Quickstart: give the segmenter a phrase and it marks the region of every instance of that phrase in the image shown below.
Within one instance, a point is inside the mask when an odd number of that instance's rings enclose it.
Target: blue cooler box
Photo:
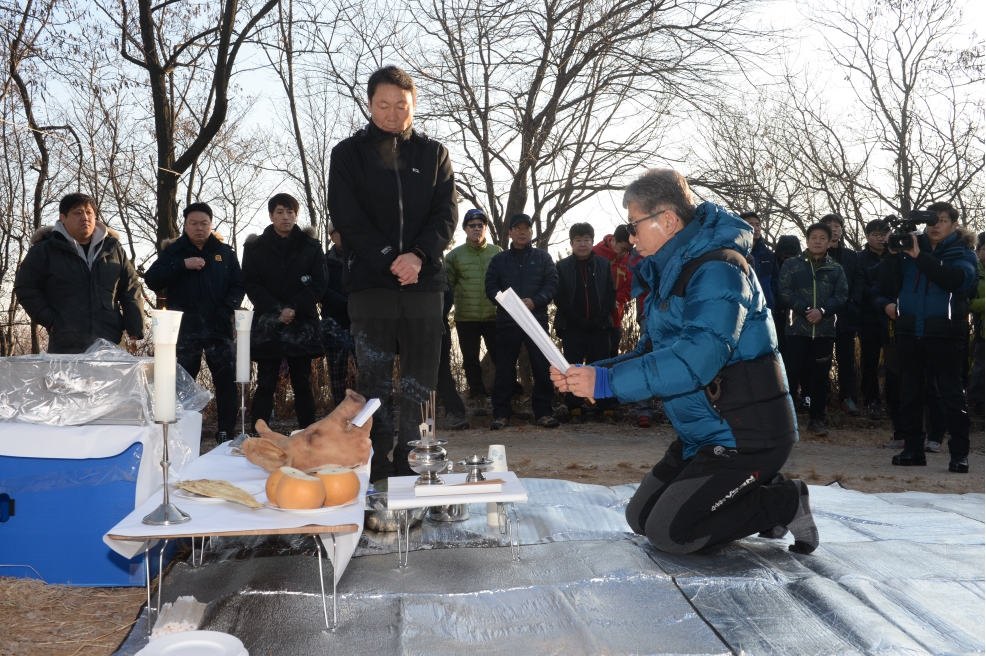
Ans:
[[[112,551],[102,540],[104,534],[134,509],[136,481],[142,454],[142,445],[139,441],[117,456],[91,459],[55,459],[0,456],[0,576],[39,578],[50,584],[62,584],[78,586],[143,586],[145,582],[143,553],[129,560]],[[157,574],[158,547],[151,552],[152,577]]]

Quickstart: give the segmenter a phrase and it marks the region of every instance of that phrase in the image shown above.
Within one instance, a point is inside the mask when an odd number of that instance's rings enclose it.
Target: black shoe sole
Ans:
[[[927,460],[921,461],[908,461],[902,462],[896,458],[892,460],[892,465],[897,466],[927,466]]]
[[[954,473],[968,473],[969,469],[967,465],[965,466],[954,466],[950,463],[948,471]]]

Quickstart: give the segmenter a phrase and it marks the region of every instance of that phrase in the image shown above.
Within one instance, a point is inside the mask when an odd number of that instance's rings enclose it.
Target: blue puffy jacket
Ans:
[[[494,296],[499,292],[511,287],[520,299],[529,298],[533,301],[535,308],[532,313],[545,326],[548,320],[547,307],[558,291],[558,272],[551,256],[547,251],[529,246],[522,249],[509,248],[497,254],[491,259],[486,273],[485,286],[487,297],[499,307]],[[498,310],[496,320],[498,324],[510,325],[515,323],[507,311]]]
[[[746,259],[752,246],[752,228],[738,217],[707,201],[698,207],[696,217],[655,254],[642,260],[634,270],[634,282],[651,289],[645,301],[646,328],[636,350],[618,358],[594,364],[611,367],[608,381],[613,394],[624,402],[659,396],[663,401],[665,410],[684,446],[684,458],[691,458],[700,447],[711,445],[746,448],[770,448],[797,442],[797,431],[783,364],[777,351],[775,327],[756,276],[724,261],[708,261],[694,270],[683,297],[672,294],[684,265],[718,249],[731,249]]]
[[[925,233],[917,237],[920,249],[917,260],[902,253],[890,256],[881,264],[879,292],[873,306],[883,309],[888,303],[897,302],[898,319],[895,323],[895,332],[919,337],[940,336],[966,338],[965,327],[968,321],[970,292],[978,282],[978,260],[970,245],[963,243],[964,239],[972,236],[961,229],[945,239],[933,251]]]

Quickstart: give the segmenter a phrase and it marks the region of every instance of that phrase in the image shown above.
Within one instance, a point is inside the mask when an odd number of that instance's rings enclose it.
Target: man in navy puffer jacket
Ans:
[[[552,370],[552,378],[561,390],[596,398],[616,397],[625,402],[653,396],[663,399],[664,409],[678,436],[662,459],[644,479],[625,511],[632,530],[647,536],[657,549],[674,553],[687,553],[761,532],[768,537],[782,537],[789,529],[795,537],[794,552],[809,553],[818,546],[818,532],[810,511],[807,486],[800,481],[785,480],[779,474],[797,438],[795,417],[771,317],[762,289],[745,261],[752,245],[752,229],[738,217],[708,202],[695,207],[686,180],[673,170],[654,169],[629,185],[624,195],[632,241],[643,257],[633,277],[651,289],[645,303],[646,337],[633,353],[587,367],[572,367],[565,374]]]
[[[912,233],[913,246],[904,252],[894,253],[882,262],[879,274],[879,293],[873,306],[883,311],[893,323],[901,374],[901,423],[905,449],[891,460],[898,466],[925,466],[924,404],[927,378],[934,378],[946,410],[946,423],[949,434],[950,472],[968,473],[970,419],[962,382],[963,346],[968,339],[969,293],[978,282],[978,262],[972,249],[962,241],[966,234],[958,227],[958,211],[950,203],[941,202],[929,205],[928,210],[937,214],[939,222],[927,227],[923,234]]]
[[[496,304],[496,293],[512,288],[532,313],[547,334],[548,330],[547,307],[558,291],[558,272],[548,251],[532,247],[532,218],[525,214],[514,214],[510,220],[511,247],[497,254],[490,260],[485,279],[486,296]],[[494,418],[490,426],[493,430],[505,428],[511,415],[510,398],[516,378],[516,365],[521,345],[526,342],[534,379],[532,402],[538,426],[552,428],[559,425],[552,412],[551,402],[554,395],[549,374],[547,360],[533,341],[516,323],[506,311],[498,310],[496,321],[497,358],[495,379],[491,396]]]

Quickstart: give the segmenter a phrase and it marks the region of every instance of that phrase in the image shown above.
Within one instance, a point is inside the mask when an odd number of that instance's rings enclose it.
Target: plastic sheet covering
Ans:
[[[216,538],[206,550],[202,567],[180,563],[165,580],[164,602],[189,593],[210,604],[203,628],[233,633],[254,653],[297,654],[565,654],[936,654],[984,652],[984,566],[983,495],[863,494],[837,488],[810,488],[823,544],[812,556],[787,552],[791,539],[773,541],[754,537],[682,557],[658,552],[643,537],[630,535],[621,515],[634,486],[606,487],[524,478],[531,503],[517,506],[523,544],[520,562],[513,562],[498,529],[486,527],[482,504],[473,504],[474,519],[458,525],[426,521],[411,533],[410,565],[402,570],[390,550],[395,534],[367,533],[339,586],[339,629],[325,634],[312,538]],[[134,654],[146,644],[144,618],[117,652],[122,656]]]
[[[150,387],[153,383],[153,358],[133,356],[118,346],[104,340],[97,340],[84,354],[43,354],[0,358],[0,421],[65,426],[91,424],[140,425],[153,423],[153,397]],[[210,392],[198,384],[179,366],[177,380],[179,406],[182,411],[200,411],[213,396]]]

